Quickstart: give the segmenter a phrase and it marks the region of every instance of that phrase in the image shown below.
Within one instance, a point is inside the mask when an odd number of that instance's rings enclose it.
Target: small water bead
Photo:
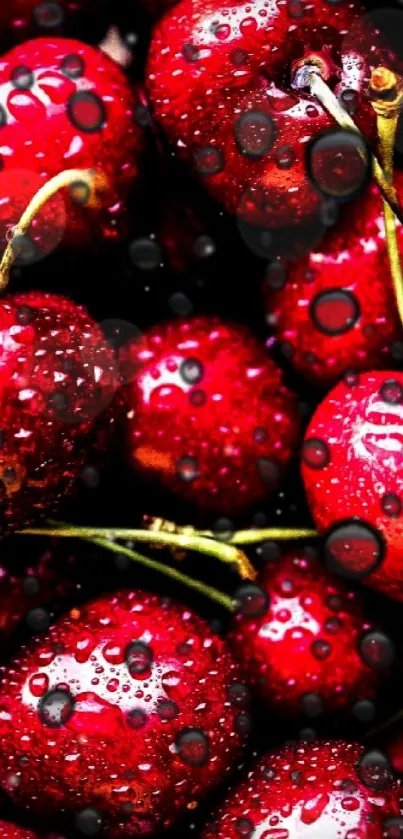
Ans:
[[[58,728],[67,723],[74,711],[75,704],[71,693],[67,690],[62,690],[60,687],[47,693],[40,701],[38,708],[38,713],[43,724],[51,728]]]
[[[223,41],[229,38],[231,31],[231,27],[227,24],[219,23],[221,24],[213,23],[211,26],[211,30],[214,35],[218,40]]]
[[[234,726],[236,733],[242,736],[248,735],[250,733],[252,726],[252,719],[247,713],[241,713],[236,716],[234,723]]]
[[[23,587],[24,593],[30,597],[39,594],[40,590],[40,582],[38,578],[31,574],[24,578]]]
[[[234,683],[228,687],[227,696],[231,704],[237,707],[244,707],[249,705],[250,701],[250,694],[249,690],[245,684],[239,683]]]
[[[355,132],[343,129],[333,129],[320,134],[307,146],[307,166],[308,174],[315,188],[327,196],[346,200],[350,200],[362,193],[370,181],[372,167],[371,162],[371,156],[365,140]]]
[[[40,2],[33,10],[33,14],[36,25],[45,29],[50,29],[62,26],[64,19],[64,13],[60,3],[55,1],[53,2]]]
[[[383,839],[403,839],[403,817],[395,817],[387,820],[384,825]]]
[[[273,490],[278,486],[280,477],[280,472],[278,464],[274,461],[267,458],[258,458],[257,465],[258,471],[262,480]]]
[[[305,715],[311,718],[315,718],[321,715],[323,710],[323,704],[321,698],[318,694],[312,692],[305,694],[302,698],[302,708]]]
[[[129,258],[133,265],[139,269],[149,271],[156,270],[162,262],[162,253],[160,247],[157,242],[148,237],[139,237],[132,242],[129,247]]]
[[[346,89],[342,91],[340,98],[342,104],[351,116],[357,111],[359,104],[359,97],[357,91],[350,89]]]
[[[380,398],[385,402],[392,405],[401,404],[403,401],[403,388],[401,384],[397,380],[391,379],[387,379],[382,385],[379,392]]]
[[[245,156],[251,158],[259,158],[267,154],[273,146],[275,135],[275,125],[271,116],[264,112],[250,110],[238,117],[234,125],[234,133],[236,142],[241,153]]]
[[[223,171],[225,164],[225,159],[222,151],[214,146],[210,145],[197,149],[194,153],[194,161],[196,169],[199,175],[207,177],[215,175]]]
[[[360,317],[360,307],[358,301],[352,293],[344,289],[332,289],[327,291],[319,293],[312,301],[310,308],[310,314],[316,328],[324,334],[332,336],[342,335],[350,330]]]
[[[32,695],[39,698],[45,694],[48,689],[49,685],[49,679],[47,675],[43,673],[38,673],[31,676],[28,683],[30,691]]]
[[[204,373],[204,369],[201,362],[194,358],[190,358],[184,360],[180,365],[179,372],[181,376],[185,383],[192,385],[198,384],[202,381]]]
[[[139,730],[144,727],[147,721],[147,715],[142,709],[138,708],[134,708],[128,713],[127,717],[127,721],[131,728],[135,730]]]
[[[329,656],[332,650],[331,646],[326,640],[318,639],[312,643],[311,647],[311,651],[313,655],[317,660],[321,661],[326,660]]]
[[[291,168],[294,163],[296,159],[296,155],[294,151],[291,146],[284,145],[279,148],[275,152],[274,156],[277,164],[280,169],[287,170]]]
[[[247,818],[238,818],[235,824],[236,834],[243,839],[251,839],[252,834],[255,828],[252,822]]]
[[[176,741],[176,746],[178,754],[182,761],[189,765],[197,767],[202,767],[208,762],[210,750],[210,745],[208,736],[201,729],[193,728],[187,728],[178,734]]]
[[[71,54],[64,57],[61,66],[61,71],[71,79],[75,79],[79,78],[84,75],[85,69],[85,63],[83,59],[80,55],[75,54]]]
[[[89,91],[80,91],[72,95],[67,104],[67,110],[68,118],[75,128],[85,133],[94,133],[99,132],[106,122],[106,112],[103,102],[98,95]]]
[[[358,701],[353,705],[352,712],[354,717],[358,720],[363,723],[367,723],[371,722],[374,718],[376,713],[376,709],[374,703],[369,700],[362,699]]]
[[[330,530],[325,540],[325,558],[330,571],[349,578],[358,579],[363,578],[375,570],[382,561],[384,556],[384,544],[381,536],[377,531],[364,521],[352,519],[338,524]]]
[[[189,456],[185,456],[178,461],[176,465],[176,470],[178,475],[184,482],[188,483],[192,482],[198,478],[200,473],[197,461],[195,457]]]
[[[178,716],[180,712],[179,706],[175,702],[171,700],[164,700],[158,704],[157,711],[158,715],[162,721],[166,722],[170,722]]]
[[[267,592],[252,583],[246,583],[238,588],[235,594],[235,601],[237,604],[237,612],[245,617],[260,617],[266,614],[269,608],[269,597]]]
[[[128,645],[125,652],[125,659],[130,675],[141,675],[149,671],[153,661],[153,653],[151,648],[147,644],[140,640],[137,640]]]
[[[50,623],[50,617],[49,613],[43,607],[38,607],[29,611],[26,616],[26,622],[31,630],[35,632],[42,632],[46,631],[49,627]]]
[[[34,79],[33,75],[31,71],[28,67],[24,66],[19,66],[14,68],[11,74],[11,81],[14,87],[21,90],[26,90],[32,87],[34,83]]]
[[[399,518],[402,510],[402,506],[400,498],[396,495],[392,493],[388,493],[382,497],[381,502],[381,506],[383,511],[388,517],[393,518]]]
[[[376,791],[382,791],[390,787],[393,781],[393,772],[386,755],[377,749],[374,749],[365,753],[361,758],[357,766],[357,772],[360,779],[365,786],[371,790]]]
[[[321,469],[326,467],[330,461],[330,451],[326,443],[318,438],[309,438],[303,443],[302,456],[303,462],[312,469]]]
[[[86,836],[92,837],[97,835],[100,833],[102,826],[102,816],[95,808],[87,807],[80,810],[76,817],[75,821],[76,827],[80,832]]]
[[[375,630],[366,634],[361,640],[359,646],[359,653],[364,662],[373,669],[383,669],[388,668],[392,665],[395,658],[395,648],[390,638],[381,631]]]

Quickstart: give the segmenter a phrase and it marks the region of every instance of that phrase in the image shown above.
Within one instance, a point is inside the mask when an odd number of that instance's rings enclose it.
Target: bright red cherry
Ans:
[[[36,639],[4,672],[1,691],[0,734],[0,784],[19,806],[47,815],[66,813],[88,835],[84,824],[98,821],[108,836],[143,836],[168,825],[186,808],[190,808],[224,777],[234,760],[250,720],[246,712],[247,690],[238,677],[238,669],[222,640],[211,632],[207,623],[186,607],[160,600],[157,596],[131,591],[108,595],[72,612],[53,625],[47,636]]]
[[[373,369],[387,367],[395,354],[401,352],[402,330],[398,314],[388,265],[381,198],[378,190],[374,185],[360,201],[347,207],[340,223],[328,234],[320,245],[299,261],[287,263],[275,262],[269,268],[264,290],[268,323],[273,326],[277,340],[294,367],[316,385],[330,385],[348,371]],[[403,190],[403,174],[396,171],[397,192]],[[399,225],[398,236],[403,256],[403,232]]]
[[[372,714],[371,701],[374,697],[381,672],[392,663],[394,655],[393,645],[386,635],[373,629],[364,616],[360,597],[327,571],[319,561],[311,555],[300,552],[290,552],[279,561],[266,564],[260,580],[260,587],[266,594],[268,607],[254,614],[253,609],[236,615],[231,634],[232,647],[242,665],[246,677],[266,702],[282,715],[305,715],[313,718],[330,711],[346,708],[360,719],[367,713]]]
[[[0,304],[0,533],[23,526],[39,516],[57,507],[65,494],[70,490],[85,463],[89,446],[105,447],[113,422],[113,416],[108,409],[118,386],[118,377],[113,353],[97,324],[92,320],[85,309],[64,298],[39,292],[33,292],[5,297]]]
[[[156,479],[164,486],[202,508],[232,513],[260,500],[277,487],[285,467],[292,457],[298,439],[299,421],[294,398],[282,383],[281,372],[268,356],[265,349],[245,327],[225,323],[214,317],[199,317],[155,326],[128,348],[128,374],[134,373],[127,392],[128,402],[126,436],[129,461],[142,476]]]
[[[326,546],[327,559],[331,567],[340,574],[358,579],[398,600],[403,600],[403,539],[402,516],[403,484],[403,373],[383,371],[359,374],[352,374],[330,392],[316,410],[306,432],[302,453],[302,474],[313,518],[320,532],[327,531]]]
[[[0,20],[1,40],[6,43],[26,40],[31,37],[62,35],[85,33],[94,29],[94,22],[98,23],[100,16],[104,15],[110,0],[54,0],[2,0],[0,8]]]
[[[116,238],[119,232],[118,222],[124,214],[127,195],[137,174],[138,157],[141,144],[141,130],[134,118],[136,98],[120,68],[102,52],[75,40],[39,38],[25,43],[7,53],[0,65],[0,191],[3,197],[0,208],[0,238],[3,242],[38,189],[52,177],[65,169],[89,169],[95,172],[95,186],[91,194],[80,181],[57,194],[38,214],[29,231],[21,259],[29,262],[55,248],[59,243],[92,244],[97,236]]]
[[[31,830],[27,828],[8,821],[0,821],[0,839],[38,839],[38,834]]]
[[[306,63],[315,64],[334,92],[354,108],[357,121],[367,136],[372,136],[374,116],[365,96],[371,62],[379,63],[373,37],[365,28],[350,41],[347,34],[361,14],[360,4],[347,0],[312,0],[305,2],[298,0],[257,0],[253,3],[237,0],[183,0],[164,16],[154,29],[147,72],[147,83],[156,116],[179,152],[192,162],[212,194],[232,212],[237,212],[248,220],[276,228],[297,225],[321,211],[323,199],[308,177],[306,158],[309,142],[327,129],[336,127],[335,122],[307,90],[296,86],[295,73]],[[361,155],[349,138],[349,147],[338,148],[335,158],[329,146],[318,157],[321,179],[326,168],[329,187],[348,192],[364,166]]]
[[[394,780],[386,757],[376,750],[365,752],[359,744],[340,741],[320,742],[291,745],[267,755],[250,770],[245,780],[236,787],[219,809],[214,822],[205,829],[201,839],[236,839],[255,836],[261,839],[395,839],[403,825],[399,804],[400,782]]]

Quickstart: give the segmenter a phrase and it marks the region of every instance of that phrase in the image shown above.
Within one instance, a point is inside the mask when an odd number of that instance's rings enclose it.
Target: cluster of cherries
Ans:
[[[39,291],[9,293],[0,299],[0,522],[3,537],[54,513],[79,479],[91,446],[102,463],[118,427],[125,457],[140,478],[160,486],[199,511],[234,517],[277,490],[292,459],[300,453],[301,476],[326,563],[312,549],[297,547],[291,536],[282,560],[272,556],[256,581],[244,583],[237,592],[228,636],[222,639],[192,609],[141,591],[117,591],[71,610],[3,666],[0,690],[0,789],[29,815],[68,819],[83,836],[143,837],[170,826],[180,814],[193,808],[234,769],[251,724],[249,686],[271,713],[286,719],[341,712],[370,723],[378,687],[398,665],[394,642],[367,616],[361,592],[349,581],[360,581],[398,601],[403,600],[403,373],[394,368],[403,355],[402,329],[389,266],[380,190],[368,180],[376,131],[374,111],[366,95],[371,72],[382,64],[399,73],[400,66],[355,0],[185,0],[148,6],[159,18],[152,32],[144,90],[134,88],[119,65],[97,48],[60,35],[77,33],[103,0],[6,0],[0,8],[2,39],[14,47],[0,61],[0,228],[4,254],[0,269],[0,287],[6,287],[11,266],[41,260],[61,244],[79,250],[126,235],[129,199],[141,166],[145,101],[149,103],[158,125],[217,202],[247,224],[277,230],[323,231],[297,261],[278,253],[269,267],[263,289],[264,306],[277,343],[296,370],[325,393],[303,436],[296,397],[283,382],[283,373],[249,328],[211,316],[181,318],[154,326],[116,351],[84,308],[67,299]],[[279,748],[258,762],[227,798],[203,834],[205,839],[394,839],[403,837],[402,789],[403,740],[398,738],[381,750],[341,741],[307,740]],[[36,569],[28,566],[23,575],[0,568],[0,631],[5,639],[27,611],[34,612],[69,589],[47,554]],[[315,67],[366,137],[342,131],[306,85],[305,69]],[[2,821],[0,839],[37,839],[32,829]],[[327,221],[334,208],[342,210],[339,222]],[[402,193],[403,177],[397,172],[394,187]]]

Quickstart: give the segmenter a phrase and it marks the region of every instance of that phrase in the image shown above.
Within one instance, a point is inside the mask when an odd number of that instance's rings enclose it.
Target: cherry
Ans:
[[[259,583],[267,597],[267,609],[247,615],[242,609],[236,615],[231,635],[233,649],[243,666],[245,675],[265,701],[281,715],[306,715],[313,718],[329,711],[347,708],[360,718],[361,713],[371,706],[381,674],[393,662],[393,646],[386,635],[373,629],[365,620],[362,601],[356,593],[330,574],[314,556],[292,550],[278,562],[266,564]]]
[[[321,211],[324,196],[311,183],[307,170],[307,151],[310,141],[336,125],[334,121],[303,86],[303,64],[316,65],[337,96],[353,96],[357,112],[354,117],[366,136],[373,138],[374,116],[364,94],[370,74],[370,62],[379,63],[373,36],[364,26],[351,44],[347,34],[361,13],[359,4],[351,1],[313,0],[308,3],[292,0],[287,2],[260,0],[252,4],[243,0],[182,0],[157,23],[153,33],[147,73],[148,90],[157,118],[175,145],[193,164],[212,194],[230,210],[251,221],[275,228],[297,225]],[[345,156],[348,164],[342,166],[346,180],[345,184],[328,146],[319,153],[321,176],[329,168],[335,189],[347,188],[352,171],[357,177],[363,166],[359,139],[355,139]]]
[[[2,820],[0,823],[0,839],[38,839],[38,836],[33,830],[23,827],[12,822]]]
[[[70,490],[84,465],[91,442],[102,451],[106,448],[113,422],[113,414],[108,410],[118,385],[118,376],[113,354],[99,328],[83,308],[64,298],[40,292],[32,292],[5,297],[0,303],[0,533],[21,527],[58,506],[66,492]]]
[[[107,0],[53,0],[2,0],[0,11],[0,25],[2,42],[20,42],[32,37],[77,34],[81,32],[89,33],[94,30],[94,23],[98,24],[100,16],[104,14],[109,4]]]
[[[340,741],[326,742],[306,743],[287,746],[276,752],[267,754],[248,774],[244,781],[239,784],[219,809],[216,820],[202,833],[202,839],[237,839],[254,835],[267,839],[326,839],[391,839],[399,834],[393,832],[393,827],[403,824],[400,814],[399,801],[400,783],[394,780],[387,758],[376,750],[365,752],[359,744]]]
[[[277,340],[296,369],[314,383],[323,386],[332,384],[349,370],[368,370],[385,367],[399,351],[402,333],[388,266],[381,199],[378,189],[374,186],[358,204],[354,202],[346,210],[343,218],[333,231],[329,232],[321,245],[299,261],[286,264],[278,261],[269,266],[264,292],[268,322],[274,327]],[[396,186],[399,193],[403,187],[403,174],[396,171]],[[400,225],[397,229],[403,255],[403,234]]]
[[[79,182],[53,197],[40,211],[32,225],[20,257],[21,262],[31,262],[55,248],[62,239],[64,244],[92,244],[98,235],[113,239],[119,235],[118,221],[124,216],[127,194],[137,174],[137,160],[141,144],[141,128],[136,124],[133,115],[136,99],[122,71],[102,52],[75,40],[39,38],[25,43],[6,54],[0,66],[0,123],[1,151],[0,189],[3,197],[0,209],[0,234],[3,244],[33,196],[50,178],[66,169],[89,169],[94,171],[94,190]]]
[[[285,467],[291,458],[298,439],[299,422],[294,398],[282,383],[281,373],[251,333],[239,325],[225,323],[214,317],[199,317],[155,326],[125,350],[126,379],[133,374],[127,392],[126,444],[129,460],[141,476],[156,479],[164,486],[202,508],[232,513],[263,498],[277,487]]]
[[[402,514],[403,482],[403,451],[401,441],[403,425],[403,373],[383,371],[349,375],[328,394],[316,410],[306,432],[302,453],[302,474],[313,518],[320,532],[326,532],[326,550],[329,566],[339,574],[358,579],[398,600],[403,600],[403,543]]]
[[[17,804],[33,811],[53,815],[63,811],[78,822],[92,816],[109,836],[143,836],[171,823],[184,810],[191,807],[224,777],[234,760],[249,723],[245,688],[240,702],[238,670],[222,639],[212,633],[207,623],[185,607],[142,592],[130,591],[107,595],[69,613],[53,625],[46,637],[37,638],[3,673],[0,721],[0,783]]]

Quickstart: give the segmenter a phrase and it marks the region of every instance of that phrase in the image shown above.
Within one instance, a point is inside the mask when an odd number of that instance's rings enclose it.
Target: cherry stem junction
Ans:
[[[11,269],[18,254],[18,241],[26,235],[32,222],[45,203],[60,190],[67,187],[72,187],[76,184],[88,187],[91,195],[94,189],[96,174],[90,170],[71,169],[63,171],[44,184],[34,196],[23,213],[18,223],[12,231],[12,235],[3,254],[0,264],[0,292],[4,291],[8,284]]]
[[[169,547],[186,551],[192,551],[213,557],[238,569],[240,576],[244,579],[255,579],[257,575],[253,566],[244,552],[234,544],[230,544],[200,535],[197,531],[174,533],[164,531],[160,532],[149,530],[126,528],[110,528],[82,527],[56,522],[49,522],[50,527],[38,528],[28,528],[18,532],[24,535],[32,535],[65,538],[98,539],[111,543],[115,540],[130,540],[136,543],[144,543],[154,546]]]
[[[319,67],[312,64],[305,64],[296,71],[293,82],[293,86],[298,89],[308,88],[311,95],[315,97],[342,128],[352,131],[363,137],[362,133],[321,75]],[[371,155],[374,177],[384,198],[399,221],[403,224],[403,208],[395,189],[384,171],[375,155]]]
[[[370,90],[373,108],[376,114],[380,154],[386,177],[391,184],[393,183],[394,149],[396,133],[403,94],[402,86],[394,72],[382,67],[373,71],[370,83]],[[389,204],[384,200],[383,206],[386,242],[394,290],[400,319],[403,324],[403,275],[400,259],[395,216]]]

